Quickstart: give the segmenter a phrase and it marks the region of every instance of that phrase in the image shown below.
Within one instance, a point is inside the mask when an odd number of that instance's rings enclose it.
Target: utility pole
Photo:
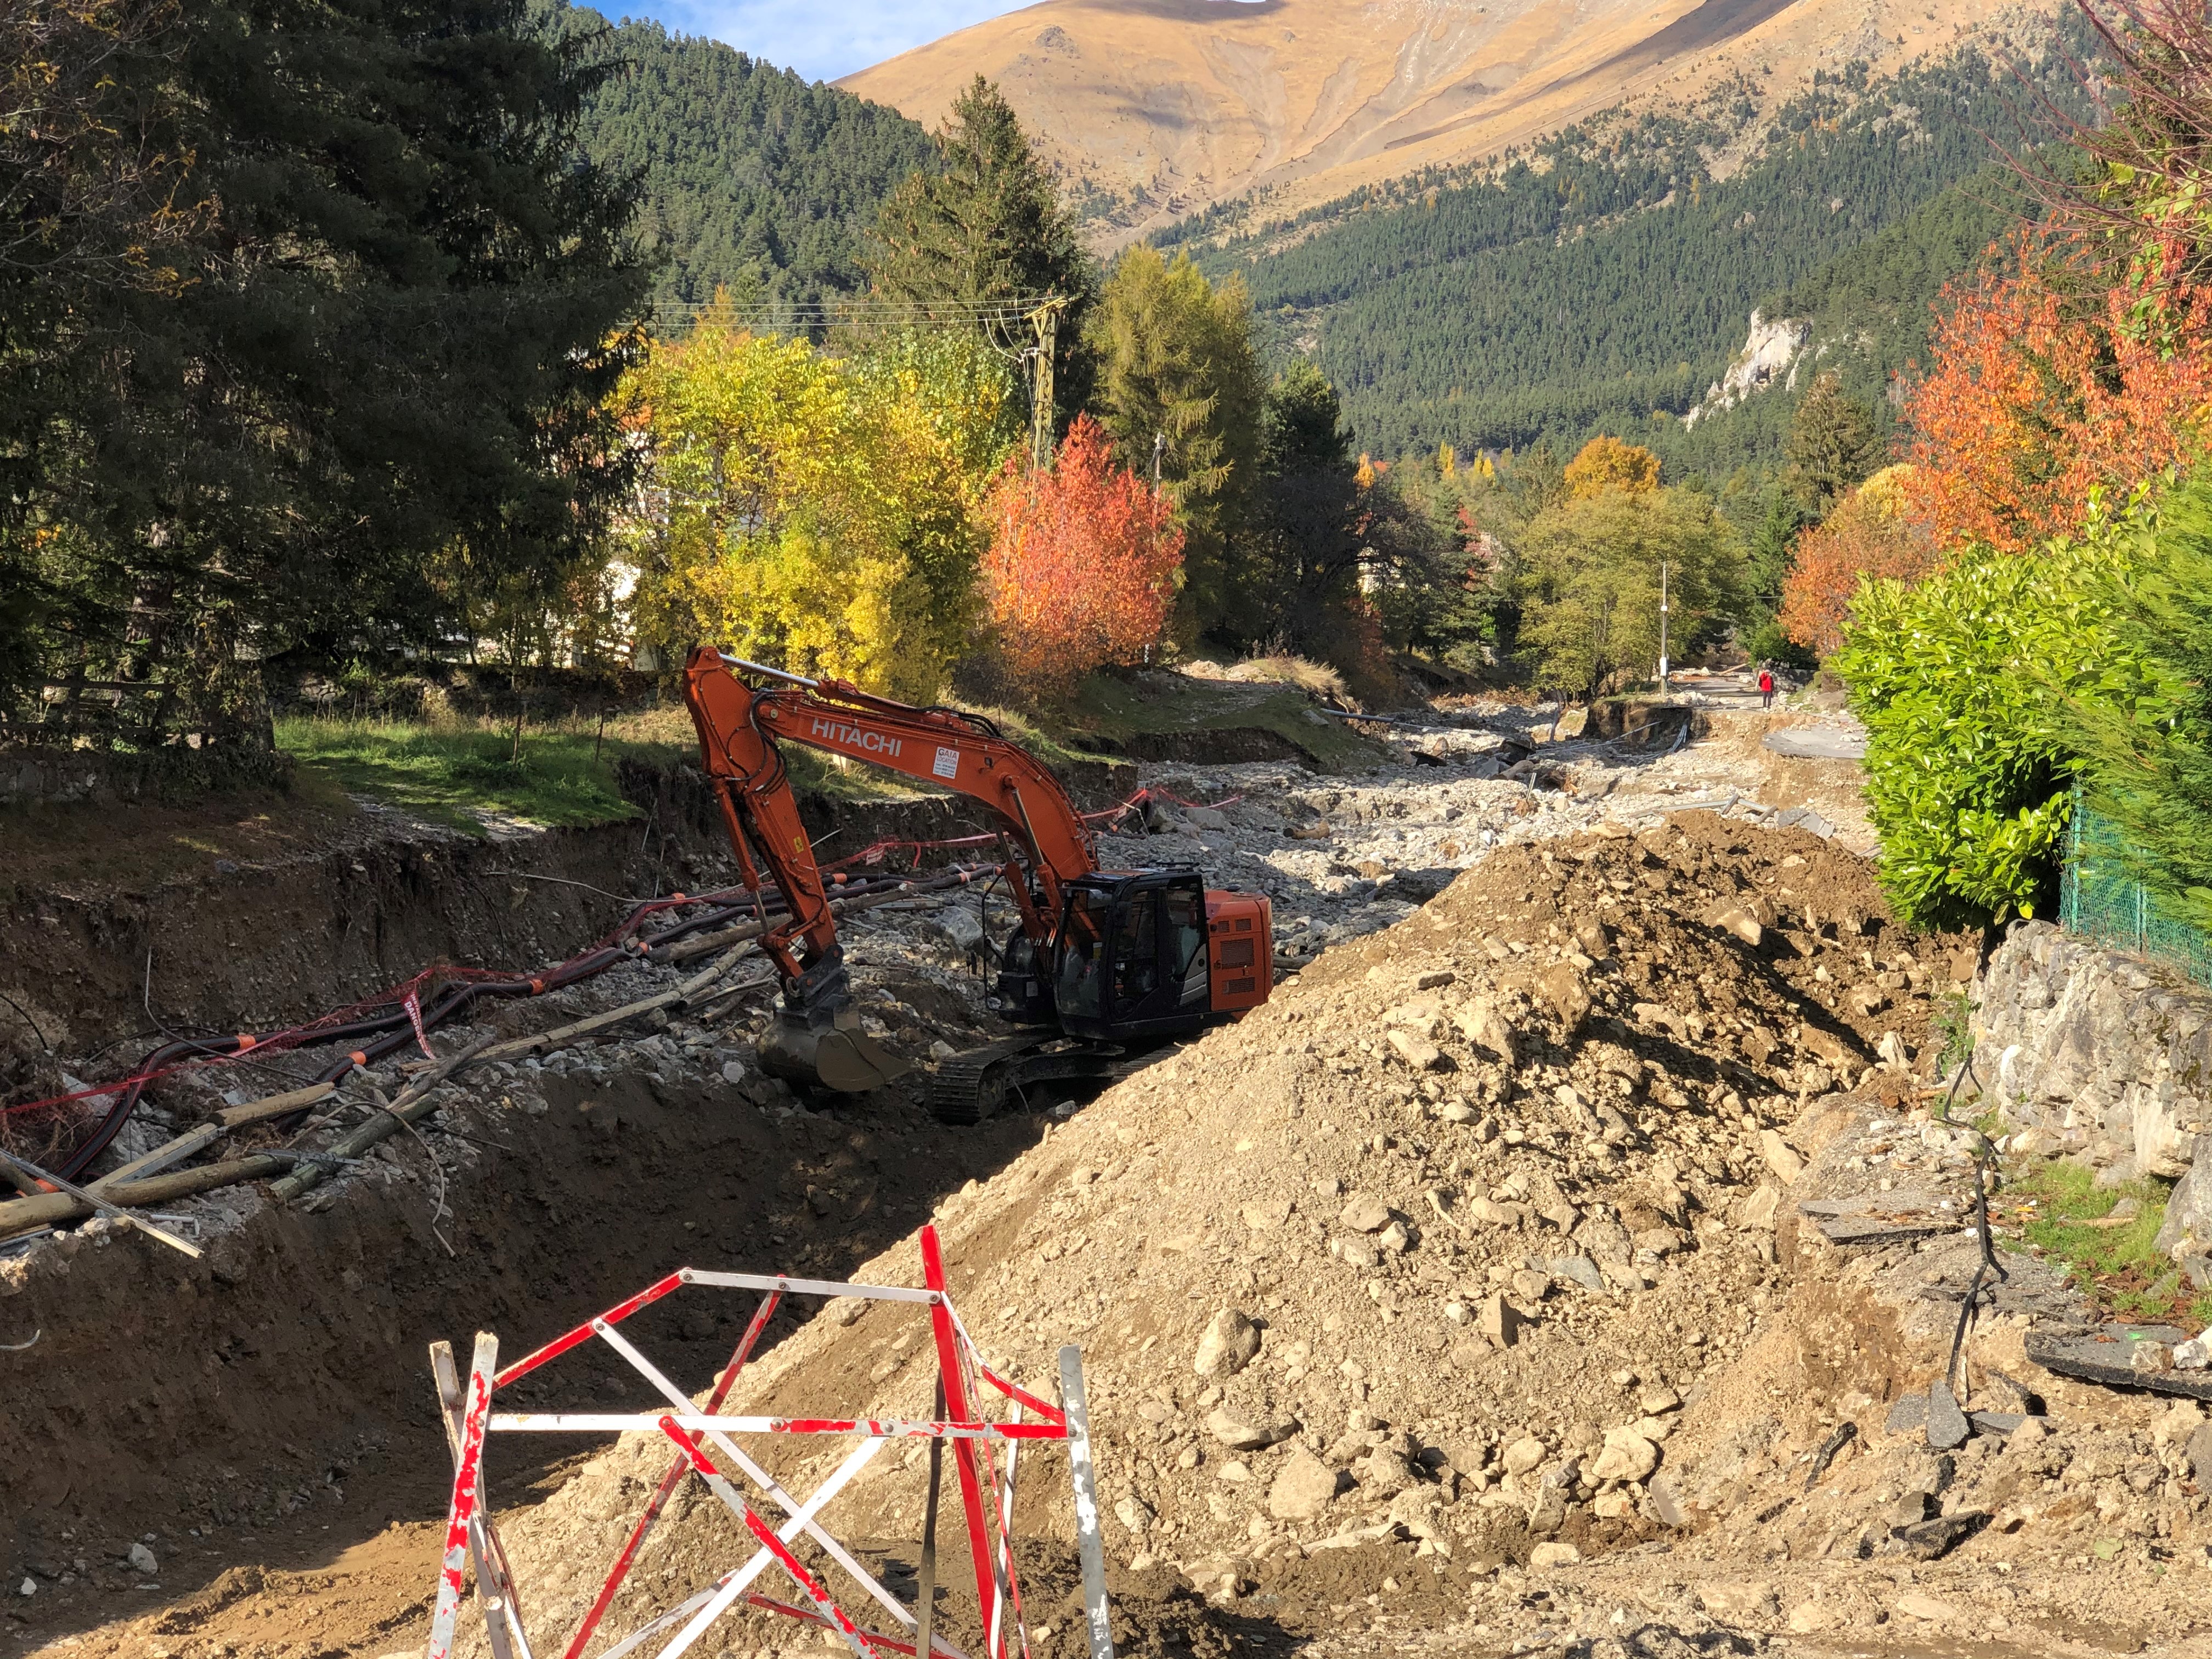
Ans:
[[[1668,562],[1662,558],[1662,592],[1660,609],[1662,635],[1658,675],[1662,696],[1668,690],[1669,667],[1668,658]]]
[[[1059,314],[1066,304],[1066,299],[1054,295],[1042,301],[1029,317],[1037,341],[1034,360],[1032,397],[1032,461],[1035,471],[1042,471],[1050,465],[1053,452],[1054,363]]]
[[[1166,443],[1164,431],[1156,431],[1152,460],[1152,485],[1155,495],[1158,495],[1161,486],[1163,463]]]

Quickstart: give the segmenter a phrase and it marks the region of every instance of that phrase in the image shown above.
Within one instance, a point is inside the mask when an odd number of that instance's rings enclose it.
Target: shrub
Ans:
[[[1917,586],[1893,579],[1872,581],[1860,588],[1832,666],[1846,680],[1853,708],[1868,726],[1866,799],[1881,842],[1879,875],[1901,919],[1912,927],[1944,929],[1990,925],[2047,911],[2057,892],[2057,854],[2069,817],[2074,751],[2067,736],[2069,708],[2130,703],[2143,687],[2139,659],[2120,639],[2106,588],[2139,556],[2140,524],[2100,522],[2076,541],[2048,544],[2037,557],[2016,557],[1976,547]]]
[[[2131,698],[2080,699],[2068,707],[2068,735],[2079,751],[2087,802],[2117,830],[2112,853],[2166,918],[2203,933],[2212,933],[2212,478],[2202,473],[2162,505],[2137,568],[2109,580],[2102,591],[2128,655],[2141,661],[2146,680]]]

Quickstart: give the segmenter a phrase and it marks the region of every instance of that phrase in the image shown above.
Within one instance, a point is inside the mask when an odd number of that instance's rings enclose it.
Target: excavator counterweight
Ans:
[[[978,715],[882,699],[842,681],[805,679],[702,646],[686,664],[685,695],[745,885],[758,891],[762,866],[789,905],[789,915],[760,940],[783,981],[782,1007],[760,1051],[763,1070],[793,1082],[853,1094],[883,1086],[911,1068],[862,1031],[827,893],[778,746],[789,741],[881,766],[976,800],[991,811],[1012,850],[1002,873],[1021,917],[1021,933],[1006,943],[992,1008],[1031,1031],[941,1065],[928,1091],[933,1109],[949,1121],[976,1121],[1024,1083],[1099,1074],[1135,1044],[1187,1032],[1264,1002],[1271,988],[1273,951],[1268,901],[1258,895],[1206,888],[1195,868],[1101,871],[1090,830],[1048,769]],[[741,669],[771,683],[757,687],[738,676]]]

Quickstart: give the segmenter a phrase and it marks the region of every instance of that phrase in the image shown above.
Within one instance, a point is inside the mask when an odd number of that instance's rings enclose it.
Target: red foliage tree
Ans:
[[[1107,433],[1086,414],[1074,420],[1049,471],[1025,475],[1011,460],[994,489],[991,504],[997,531],[984,564],[985,603],[1010,673],[1031,692],[1059,691],[1103,664],[1134,662],[1161,635],[1175,597],[1183,560],[1184,531],[1175,522],[1172,506],[1133,471],[1114,463]]]
[[[2014,553],[2078,528],[2088,514],[2093,486],[2125,487],[2149,479],[2200,450],[2212,410],[2212,289],[2177,282],[2154,294],[2098,272],[2085,240],[2048,244],[2025,230],[1968,283],[1949,286],[1931,340],[1933,368],[1910,390],[1904,412],[1912,501],[1942,546],[1977,541]]]

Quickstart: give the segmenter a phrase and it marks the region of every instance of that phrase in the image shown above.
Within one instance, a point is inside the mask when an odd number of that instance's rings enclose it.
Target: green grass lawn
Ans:
[[[512,726],[485,720],[402,721],[296,715],[276,722],[277,744],[317,779],[430,820],[481,835],[489,817],[547,827],[576,827],[636,817],[616,783],[615,764],[626,756],[662,768],[696,757],[696,740],[686,710],[670,707],[617,717],[602,729],[589,718],[526,726],[518,756]],[[1138,683],[1101,674],[1085,682],[1071,708],[1029,716],[998,708],[975,709],[1049,766],[1101,760],[1079,746],[1085,731],[1124,738],[1140,732],[1262,728],[1275,731],[1329,770],[1372,763],[1378,747],[1337,721],[1314,718],[1307,694],[1291,687],[1157,676]],[[892,799],[933,793],[880,769],[826,757],[791,743],[784,750],[793,782],[801,791],[849,799]]]
[[[672,708],[617,717],[601,730],[591,720],[525,726],[519,759],[512,726],[452,720],[428,723],[300,716],[277,721],[276,743],[314,777],[348,793],[371,798],[428,820],[482,835],[489,816],[545,827],[574,828],[636,817],[639,811],[623,795],[616,781],[615,764],[626,757],[663,769],[698,759],[697,741],[687,711]],[[793,785],[799,792],[848,799],[895,799],[919,793],[896,775],[787,744],[784,751]]]
[[[615,783],[614,763],[627,755],[665,767],[696,748],[673,741],[677,733],[637,732],[634,720],[612,724],[603,739],[594,727],[526,727],[518,758],[512,729],[455,722],[432,725],[301,717],[278,722],[278,745],[350,793],[367,795],[423,818],[482,834],[486,813],[549,827],[573,827],[620,820],[638,815]]]

